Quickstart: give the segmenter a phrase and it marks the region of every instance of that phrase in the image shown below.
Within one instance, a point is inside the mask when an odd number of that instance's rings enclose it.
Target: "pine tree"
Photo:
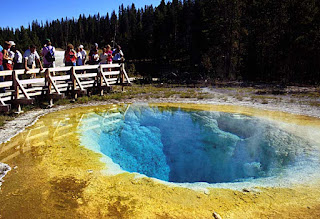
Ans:
[[[63,18],[51,21],[42,22],[34,21],[27,27],[13,28],[0,28],[0,42],[14,40],[20,50],[25,51],[32,43],[41,48],[46,38],[50,38],[55,47],[65,48],[68,43],[72,43],[75,47],[82,43],[88,49],[96,42],[102,47],[108,44],[115,45],[120,43],[127,59],[137,64],[136,68],[140,73],[150,76],[164,76],[172,71],[180,77],[207,77],[225,80],[264,81],[320,83],[320,3],[316,0],[296,0],[286,1],[268,0],[260,1],[238,0],[176,0],[168,1],[162,0],[157,7],[149,6],[138,8],[133,4],[127,7],[121,5],[117,14],[114,10],[110,15],[80,15],[78,19]]]

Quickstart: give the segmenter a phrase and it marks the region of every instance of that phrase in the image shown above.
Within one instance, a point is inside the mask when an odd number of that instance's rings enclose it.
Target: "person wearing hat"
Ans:
[[[23,69],[22,59],[23,59],[22,55],[18,49],[17,51],[16,45],[14,41],[9,41],[11,47],[10,48],[8,52],[9,53],[9,57],[12,58],[13,62],[12,65],[14,70],[15,69]]]
[[[81,51],[80,53],[80,48],[79,46],[76,50],[76,54],[77,58],[76,62],[76,66],[82,66],[83,65],[83,61]]]
[[[46,39],[46,43],[42,50],[41,54],[43,58],[44,68],[56,67],[55,66],[55,47],[52,46],[51,41],[50,39]]]
[[[85,63],[85,62],[87,55],[86,50],[85,52],[84,47],[85,46],[81,45],[79,47],[80,54],[81,52],[82,61],[82,65],[86,64]]]
[[[14,58],[10,57],[10,52],[11,44],[7,41],[6,40],[4,45],[3,52],[3,64],[4,70],[13,70],[13,59]]]
[[[16,45],[14,41],[9,41],[10,46],[11,46],[9,50],[8,49],[9,55],[9,57],[13,59],[14,59],[15,54],[16,53],[12,51],[13,47],[17,46]]]

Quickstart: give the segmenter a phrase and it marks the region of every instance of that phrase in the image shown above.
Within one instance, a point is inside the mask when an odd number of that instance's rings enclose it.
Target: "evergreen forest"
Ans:
[[[27,49],[30,44],[34,44],[41,48],[46,38],[50,38],[55,47],[65,49],[67,44],[71,43],[76,46],[82,44],[89,50],[96,41],[101,47],[107,44],[113,45],[117,44],[121,45],[127,62],[136,69],[137,73],[146,77],[159,77],[169,79],[185,81],[197,79],[201,80],[208,79],[212,80],[262,82],[318,84],[320,80],[320,0],[314,0],[182,0],[163,1],[157,6],[146,6],[142,8],[136,8],[134,4],[127,6],[121,5],[118,10],[103,15],[99,14],[87,16],[81,15],[77,18],[62,18],[58,20],[43,22],[34,21],[27,27],[14,28],[0,28],[0,45],[6,40],[14,40],[21,51]]]

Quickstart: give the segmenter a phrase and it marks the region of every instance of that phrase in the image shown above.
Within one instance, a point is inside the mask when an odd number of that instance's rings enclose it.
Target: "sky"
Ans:
[[[158,6],[162,0],[33,0],[29,1],[17,0],[10,1],[10,2],[8,7],[2,7],[1,14],[2,19],[0,19],[0,27],[7,27],[18,28],[22,26],[28,27],[26,26],[34,20],[42,21],[45,23],[46,20],[50,21],[67,17],[70,18],[78,18],[80,14],[91,15],[97,14],[99,12],[101,16],[106,15],[109,11],[109,15],[114,9],[117,13],[120,5],[124,4],[125,7],[134,3],[137,8],[144,7],[145,5],[149,5]]]

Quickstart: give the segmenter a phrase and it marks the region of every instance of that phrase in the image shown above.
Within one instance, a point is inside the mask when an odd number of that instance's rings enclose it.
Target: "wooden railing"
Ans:
[[[95,88],[102,96],[104,91],[110,89],[111,86],[115,84],[131,84],[130,80],[125,70],[123,62],[120,64],[112,64],[90,65],[66,67],[49,68],[41,71],[40,69],[32,69],[28,71],[22,70],[4,71],[0,71],[0,76],[6,78],[5,82],[0,82],[0,88],[2,92],[0,95],[0,111],[9,111],[12,105],[21,111],[20,104],[33,104],[35,96],[41,96],[48,99],[51,106],[53,104],[53,100],[63,98],[66,93],[73,95],[75,99],[79,94],[83,94],[87,91]]]

